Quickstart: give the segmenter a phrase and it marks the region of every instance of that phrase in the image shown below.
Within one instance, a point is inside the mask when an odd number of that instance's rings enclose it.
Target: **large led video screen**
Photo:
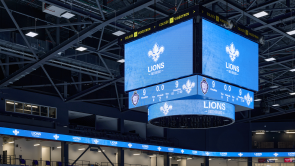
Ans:
[[[139,39],[129,43],[125,45],[125,91],[128,91],[144,87],[166,81],[193,74],[193,21],[189,20],[147,36]]]
[[[230,83],[232,83],[258,92],[258,44],[241,36],[203,19],[202,22],[202,74]]]

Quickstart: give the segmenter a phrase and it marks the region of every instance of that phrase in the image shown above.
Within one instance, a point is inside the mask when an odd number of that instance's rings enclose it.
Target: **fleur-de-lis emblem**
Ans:
[[[132,146],[131,142],[130,144],[129,142],[128,147],[131,148]]]
[[[184,91],[185,90],[188,94],[191,92],[192,88],[196,87],[195,86],[195,82],[192,82],[188,79],[186,83],[186,85],[185,83],[182,87]]]
[[[241,153],[237,154],[241,157],[243,154]]]
[[[278,155],[278,153],[274,153],[274,156],[277,157]]]
[[[249,94],[248,92],[247,95],[244,96],[245,101],[246,100],[248,107],[250,104],[253,100],[253,99]]]
[[[208,157],[210,153],[208,152],[205,153]]]
[[[184,153],[184,150],[182,148],[181,152]]]
[[[153,62],[157,62],[160,56],[160,53],[161,55],[164,51],[164,46],[158,47],[160,46],[156,43],[153,48],[153,50],[150,50],[148,53],[149,58],[151,58],[155,61]]]
[[[161,147],[156,148],[160,151],[161,149]]]
[[[20,134],[18,133],[20,132],[16,129],[12,132],[16,135]]]
[[[237,57],[239,57],[239,51],[237,49],[236,50],[234,45],[232,42],[229,47],[227,44],[226,49],[226,51],[229,55],[230,58],[233,63],[236,58]]]
[[[60,137],[56,134],[53,136],[55,139],[56,140]]]
[[[167,105],[169,104],[165,103],[164,106],[160,107],[160,109],[164,114],[165,115],[166,115],[170,112],[168,111],[172,109],[172,105]]]
[[[98,144],[99,141],[96,139],[94,141],[95,144]]]

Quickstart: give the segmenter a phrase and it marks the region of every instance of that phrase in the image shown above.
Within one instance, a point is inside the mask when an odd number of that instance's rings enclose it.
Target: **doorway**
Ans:
[[[51,154],[50,147],[42,146],[42,166],[46,166],[46,161],[51,161]]]

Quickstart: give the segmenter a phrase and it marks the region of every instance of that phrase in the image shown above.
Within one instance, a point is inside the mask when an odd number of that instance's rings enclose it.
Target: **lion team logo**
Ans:
[[[192,88],[196,87],[195,86],[195,82],[192,82],[188,79],[186,83],[186,85],[185,83],[182,87],[184,91],[185,90],[188,94],[191,92]]]
[[[206,78],[202,78],[204,79],[201,81],[201,89],[204,95],[205,94],[207,93],[209,88],[209,84],[207,83]]]
[[[248,107],[250,104],[253,100],[253,99],[249,94],[248,92],[247,95],[244,96],[245,101],[246,100]]]
[[[160,107],[160,109],[164,114],[165,115],[166,115],[170,112],[168,111],[172,109],[172,105],[167,105],[169,104],[165,103],[164,106]]]
[[[161,47],[156,43],[153,48],[153,50],[150,50],[148,53],[149,58],[151,58],[155,61],[153,62],[157,62],[160,56],[160,53],[161,55],[164,51],[164,46],[161,46]]]
[[[232,42],[229,47],[227,44],[226,48],[226,52],[228,53],[230,58],[233,63],[238,56],[239,58],[239,51],[237,49],[236,50],[234,45]]]
[[[135,107],[137,105],[139,100],[139,96],[137,92],[138,91],[135,91],[131,98],[132,102],[132,103]]]

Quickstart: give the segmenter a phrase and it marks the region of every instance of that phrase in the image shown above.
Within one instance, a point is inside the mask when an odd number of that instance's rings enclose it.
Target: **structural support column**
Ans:
[[[61,144],[61,158],[62,164],[63,166],[67,166],[69,165],[68,160],[69,162],[69,144],[67,144],[67,142],[62,141]]]
[[[165,153],[164,156],[164,166],[170,166],[170,162],[169,153]]]
[[[124,152],[123,148],[118,148],[117,160],[118,166],[124,166]]]
[[[247,162],[247,166],[252,166],[252,157],[248,157]]]
[[[124,133],[124,119],[120,118],[119,118],[117,122],[117,130],[121,132],[122,133]]]
[[[204,158],[204,162],[203,166],[209,166],[209,156],[205,156]]]

